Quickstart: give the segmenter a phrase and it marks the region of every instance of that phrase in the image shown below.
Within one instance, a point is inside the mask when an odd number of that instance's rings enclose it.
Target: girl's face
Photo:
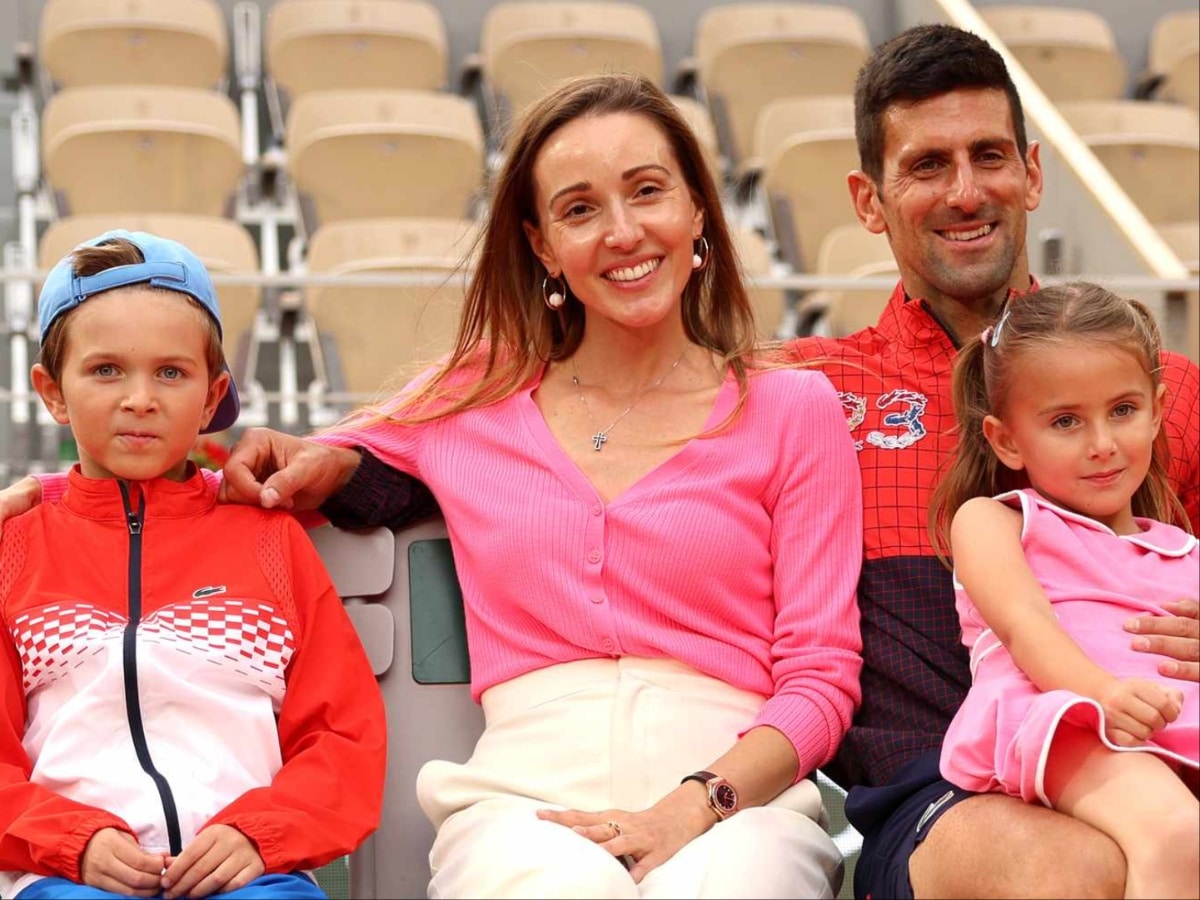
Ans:
[[[541,149],[533,166],[538,226],[526,222],[526,232],[534,251],[551,275],[563,275],[573,295],[586,307],[591,325],[597,316],[625,329],[651,327],[672,318],[677,324],[682,293],[692,273],[693,242],[703,233],[703,213],[695,201],[665,133],[650,119],[640,114],[616,113],[579,118],[558,129]]]
[[[1144,480],[1151,464],[1153,443],[1161,423],[1164,386],[1155,388],[1142,360],[1135,353],[1119,345],[1075,340],[1026,350],[1013,363],[1005,406],[1000,417],[988,416],[984,423],[984,432],[1000,460],[1011,469],[1025,469],[1032,487],[1056,504],[1105,524],[1118,534],[1132,534],[1139,530],[1132,516],[1131,499]]]

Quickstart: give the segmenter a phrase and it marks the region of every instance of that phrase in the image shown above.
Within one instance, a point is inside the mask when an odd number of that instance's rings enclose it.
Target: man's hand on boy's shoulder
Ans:
[[[161,891],[160,881],[165,860],[163,854],[151,854],[141,848],[132,834],[113,827],[99,829],[89,840],[80,861],[80,880],[86,885],[109,892],[137,896],[155,896]]]
[[[265,867],[254,843],[234,827],[222,824],[214,824],[202,829],[177,857],[167,860],[167,868],[161,880],[164,896],[170,900],[177,897],[201,898],[215,893],[232,891],[245,886],[264,873]]]
[[[8,487],[0,491],[0,534],[2,534],[3,522],[10,518],[27,512],[40,502],[42,490],[40,482],[34,476],[26,476]]]

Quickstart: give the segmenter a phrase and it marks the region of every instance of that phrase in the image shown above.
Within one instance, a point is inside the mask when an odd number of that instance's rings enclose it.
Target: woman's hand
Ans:
[[[315,443],[306,439],[264,428],[253,428],[246,431],[235,446],[223,469],[224,478],[219,493],[220,500],[288,510],[314,510],[349,482],[360,460],[358,451]]]
[[[692,781],[670,793],[652,807],[641,812],[613,809],[591,812],[576,810],[538,810],[538,818],[570,827],[580,835],[598,844],[626,865],[634,882],[639,883],[651,871],[671,858],[686,844],[716,824],[715,814],[708,808],[703,791]]]
[[[1183,599],[1162,604],[1173,616],[1146,615],[1133,618],[1124,623],[1126,630],[1139,635],[1131,640],[1131,647],[1137,651],[1158,654],[1167,658],[1159,661],[1158,672],[1165,676],[1193,682],[1200,681],[1200,622],[1198,618],[1199,603],[1194,599]]]
[[[4,521],[28,511],[38,504],[41,499],[41,486],[39,481],[32,476],[26,476],[8,487],[0,491],[0,529]]]

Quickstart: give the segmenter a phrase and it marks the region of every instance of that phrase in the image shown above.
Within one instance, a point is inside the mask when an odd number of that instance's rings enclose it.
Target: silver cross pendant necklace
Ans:
[[[623,411],[604,429],[599,428],[583,393],[581,383],[578,375],[576,359],[573,355],[571,359],[573,373],[571,379],[578,393],[579,398],[593,425],[597,430],[590,438],[594,451],[601,451],[608,440],[608,436],[611,431],[644,397],[661,386],[666,379],[680,364],[688,348],[686,344],[684,350],[667,371],[638,395],[628,407]]]

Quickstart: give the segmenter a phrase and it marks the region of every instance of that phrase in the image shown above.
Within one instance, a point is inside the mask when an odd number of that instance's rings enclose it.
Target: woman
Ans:
[[[468,763],[429,762],[418,778],[418,799],[436,827],[430,896],[778,897],[834,896],[840,883],[840,855],[822,828],[819,790],[806,776],[832,756],[859,699],[860,640],[854,594],[861,552],[861,480],[838,398],[823,374],[766,366],[755,357],[752,315],[717,193],[695,138],[666,96],[643,78],[611,75],[570,81],[533,106],[513,131],[453,353],[380,409],[363,411],[310,442],[262,431],[248,432],[226,470],[229,496],[271,504],[276,486],[304,484],[297,505],[315,505],[339,490],[339,523],[379,520],[378,472],[406,472],[428,485],[445,515],[463,590],[474,694],[484,707],[486,729]],[[284,470],[258,483],[279,459]]]

